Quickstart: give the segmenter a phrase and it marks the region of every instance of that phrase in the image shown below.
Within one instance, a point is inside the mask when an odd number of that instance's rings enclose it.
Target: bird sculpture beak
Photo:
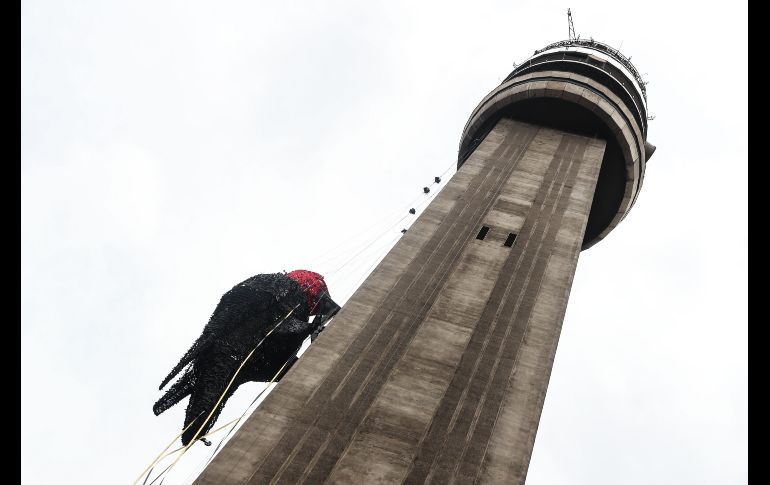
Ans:
[[[312,322],[316,329],[315,336],[323,329],[323,325],[336,315],[336,313],[342,308],[327,295],[324,295],[318,305],[313,322]]]

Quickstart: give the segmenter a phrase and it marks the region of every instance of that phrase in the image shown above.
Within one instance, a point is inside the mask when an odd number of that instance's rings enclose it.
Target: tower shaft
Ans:
[[[502,117],[493,124],[444,188],[345,305],[333,321],[197,480],[199,484],[256,483],[524,483],[570,290],[605,150],[605,140]]]

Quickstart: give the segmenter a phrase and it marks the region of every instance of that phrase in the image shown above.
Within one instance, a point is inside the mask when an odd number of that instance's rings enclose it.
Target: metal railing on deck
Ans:
[[[646,83],[628,58],[622,54],[619,50],[608,45],[591,39],[587,40],[578,38],[578,39],[565,40],[550,44],[542,49],[536,50],[533,55],[534,56],[549,50],[562,47],[581,47],[596,50],[607,54],[626,68],[634,77],[639,86],[645,101],[647,101],[646,90]]]

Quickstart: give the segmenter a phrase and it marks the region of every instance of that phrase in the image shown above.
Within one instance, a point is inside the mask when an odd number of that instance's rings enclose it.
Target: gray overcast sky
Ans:
[[[747,2],[557,2],[509,1],[437,2],[93,1],[65,2],[22,0],[21,216],[22,483],[130,483],[181,428],[185,402],[157,418],[151,412],[159,383],[200,332],[222,293],[250,275],[305,267],[328,274],[332,297],[344,301],[371,264],[399,235],[397,226],[341,271],[332,271],[383,229],[433,178],[455,163],[461,128],[480,99],[534,50],[567,36],[566,9],[571,6],[577,32],[622,48],[649,81],[650,141],[659,147],[648,166],[642,192],[628,218],[601,243],[581,255],[529,472],[528,484],[730,484],[747,482]],[[165,483],[180,484],[201,466],[211,450],[196,444]],[[243,386],[228,405],[219,423],[242,412],[262,386]],[[345,240],[329,261],[317,257]]]

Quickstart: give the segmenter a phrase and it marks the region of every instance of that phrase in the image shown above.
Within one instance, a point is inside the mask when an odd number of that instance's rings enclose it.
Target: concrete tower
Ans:
[[[647,120],[645,86],[633,65],[615,49],[598,42],[572,39],[547,46],[517,68],[476,106],[461,135],[457,173],[350,299],[332,322],[198,479],[200,484],[391,483],[524,483],[579,253],[604,238],[627,214],[639,193],[647,159],[655,148],[646,142]]]

